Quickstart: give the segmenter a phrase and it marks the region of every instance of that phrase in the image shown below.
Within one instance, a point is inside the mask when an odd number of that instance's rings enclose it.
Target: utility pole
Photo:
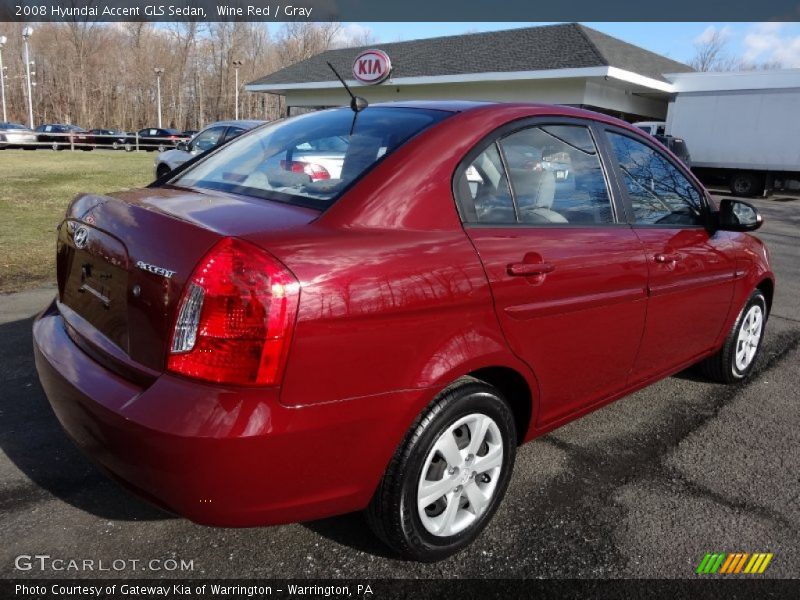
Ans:
[[[158,118],[158,129],[162,128],[162,108],[161,97],[160,82],[161,76],[164,72],[164,68],[156,67],[155,66],[154,71],[156,75],[157,81],[157,96]]]
[[[2,96],[2,106],[3,122],[7,122],[7,109],[5,91],[5,68],[2,61],[2,49],[7,41],[7,36],[0,36],[0,93]]]
[[[231,62],[235,71],[235,119],[239,121],[239,69],[243,64],[241,60],[235,60]]]
[[[23,30],[22,34],[24,41],[26,74],[27,82],[28,104],[29,128],[34,129],[33,110],[33,104],[31,80],[29,49],[29,40],[33,33],[33,28],[27,25]]]

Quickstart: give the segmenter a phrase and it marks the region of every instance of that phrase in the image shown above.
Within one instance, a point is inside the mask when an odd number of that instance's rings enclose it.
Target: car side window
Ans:
[[[505,170],[496,144],[492,144],[472,161],[460,174],[456,182],[457,191],[463,208],[466,213],[465,217],[467,221],[485,224],[513,224],[517,222],[512,198]]]
[[[703,225],[701,194],[684,174],[665,157],[647,145],[623,134],[609,132],[609,137],[613,151],[617,159],[632,206],[635,223],[648,225]]]
[[[191,149],[203,152],[213,148],[220,142],[220,139],[225,130],[225,126],[218,126],[216,127],[212,127],[201,132],[191,141]]]
[[[610,224],[614,222],[612,203],[597,150],[588,128],[581,125],[542,125],[521,130],[503,138],[500,142],[508,169],[512,191],[516,204],[520,223],[541,225],[562,224]]]

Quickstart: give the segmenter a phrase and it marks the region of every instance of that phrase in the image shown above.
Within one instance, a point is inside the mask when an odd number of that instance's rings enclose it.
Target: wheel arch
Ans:
[[[527,380],[519,371],[507,366],[488,366],[471,371],[467,376],[491,385],[499,390],[503,397],[509,404],[513,414],[517,432],[518,446],[525,442],[531,428],[534,411],[534,396]]]
[[[756,289],[760,290],[764,294],[767,306],[767,316],[771,313],[772,304],[774,296],[774,290],[775,286],[774,282],[771,278],[767,277],[763,279],[756,285]]]

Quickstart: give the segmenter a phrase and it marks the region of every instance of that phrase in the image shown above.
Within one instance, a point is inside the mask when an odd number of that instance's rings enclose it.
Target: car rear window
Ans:
[[[332,204],[354,182],[380,161],[412,137],[451,114],[445,111],[399,107],[369,107],[356,115],[347,107],[310,113],[275,123],[247,133],[182,173],[169,183],[177,186],[210,189],[296,204],[323,210]]]

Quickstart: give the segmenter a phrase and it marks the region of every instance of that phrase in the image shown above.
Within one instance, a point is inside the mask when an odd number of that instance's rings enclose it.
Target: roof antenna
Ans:
[[[333,72],[337,78],[342,84],[351,98],[350,107],[354,114],[350,132],[350,136],[352,136],[358,114],[361,111],[368,107],[368,101],[362,97],[358,96],[355,96],[345,81],[330,62],[326,61],[328,66]]]

